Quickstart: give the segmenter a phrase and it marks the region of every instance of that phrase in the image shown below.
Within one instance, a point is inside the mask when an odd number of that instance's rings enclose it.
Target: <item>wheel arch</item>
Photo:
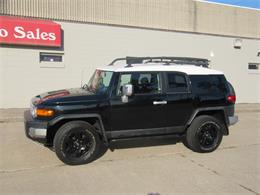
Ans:
[[[195,110],[190,118],[187,123],[187,129],[190,126],[193,121],[197,116],[206,115],[212,116],[216,118],[221,121],[223,121],[226,128],[224,129],[223,133],[224,135],[228,135],[229,134],[228,125],[228,116],[226,115],[225,108],[223,107],[215,107],[213,108],[200,108]]]
[[[75,115],[63,115],[56,118],[55,118],[48,123],[47,134],[47,145],[52,145],[53,143],[54,137],[56,134],[56,133],[61,126],[68,122],[73,121],[79,120],[87,122],[94,127],[106,144],[108,143],[107,137],[105,131],[102,119],[100,115],[98,114],[77,114]]]

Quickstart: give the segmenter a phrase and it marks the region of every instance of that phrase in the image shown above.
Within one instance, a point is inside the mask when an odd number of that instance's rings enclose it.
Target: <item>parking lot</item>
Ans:
[[[115,149],[112,153],[109,149],[104,155],[94,162],[90,164],[79,166],[68,166],[59,161],[54,152],[47,148],[26,138],[24,134],[22,118],[17,117],[15,111],[8,116],[5,115],[6,110],[1,110],[0,131],[0,194],[113,194],[155,194],[159,195],[172,194],[260,194],[260,106],[256,104],[249,107],[246,105],[239,106],[237,113],[239,117],[239,123],[230,128],[230,135],[224,138],[218,150],[209,154],[200,154],[192,152],[185,147],[182,143],[172,139],[121,143],[114,144]]]

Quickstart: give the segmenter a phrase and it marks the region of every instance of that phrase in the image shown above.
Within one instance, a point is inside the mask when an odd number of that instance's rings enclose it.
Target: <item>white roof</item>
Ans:
[[[185,73],[189,75],[223,75],[223,72],[211,69],[193,65],[168,65],[156,63],[151,63],[147,64],[132,64],[130,67],[114,65],[109,66],[109,65],[102,67],[96,69],[103,70],[117,72],[162,72],[173,71]]]

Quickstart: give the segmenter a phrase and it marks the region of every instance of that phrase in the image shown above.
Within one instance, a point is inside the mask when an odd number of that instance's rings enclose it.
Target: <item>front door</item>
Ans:
[[[165,113],[166,105],[166,95],[162,93],[162,80],[161,73],[155,72],[127,72],[125,73],[120,73],[116,80],[117,86],[113,92],[112,96],[110,100],[111,110],[110,123],[111,127],[111,131],[122,131],[127,130],[128,132],[145,131],[142,133],[146,134],[146,129],[151,129],[152,134],[152,129],[157,128],[165,127],[166,123],[166,111]],[[121,99],[121,90],[123,85],[130,83],[133,85],[134,91],[133,95],[129,98],[127,103],[123,103]]]

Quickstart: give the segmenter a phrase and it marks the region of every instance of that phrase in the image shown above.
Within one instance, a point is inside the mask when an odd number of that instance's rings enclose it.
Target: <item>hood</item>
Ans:
[[[69,89],[65,89],[53,91],[48,92],[44,93],[41,94],[32,99],[32,103],[35,105],[37,105],[46,102],[46,101],[57,100],[67,98],[65,99],[70,99],[70,97],[80,96],[93,95],[95,95],[91,92],[86,90],[87,89],[77,88],[73,88]]]

